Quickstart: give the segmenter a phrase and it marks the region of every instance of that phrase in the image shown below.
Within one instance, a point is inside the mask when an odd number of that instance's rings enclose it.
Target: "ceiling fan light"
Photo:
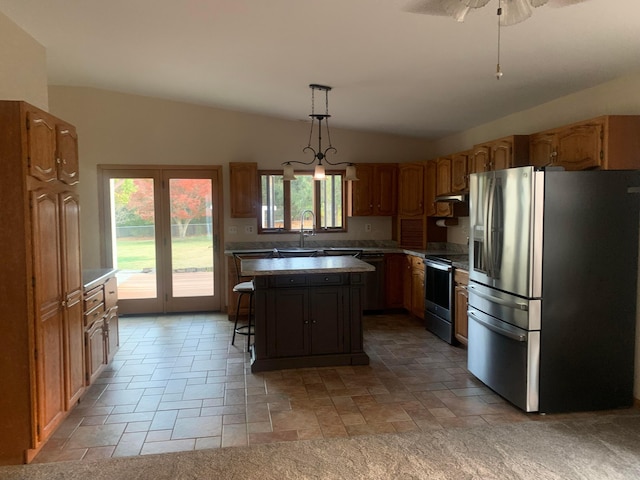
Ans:
[[[347,181],[360,181],[357,177],[356,168],[354,165],[348,165],[346,168],[346,172],[344,180]]]
[[[530,0],[504,0],[501,2],[502,6],[502,14],[500,17],[500,26],[509,26],[514,25],[523,21],[530,17],[532,14],[532,10]]]
[[[289,181],[296,180],[296,179],[293,166],[289,163],[285,163],[283,171],[283,181]]]

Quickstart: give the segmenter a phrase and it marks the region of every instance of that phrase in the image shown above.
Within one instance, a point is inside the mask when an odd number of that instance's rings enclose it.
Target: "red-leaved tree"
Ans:
[[[188,227],[192,220],[211,216],[211,181],[207,179],[169,179],[171,219],[173,224],[177,226],[180,238],[185,238]],[[152,182],[136,180],[134,182],[136,188],[129,198],[128,207],[134,209],[143,220],[154,220],[153,187]]]

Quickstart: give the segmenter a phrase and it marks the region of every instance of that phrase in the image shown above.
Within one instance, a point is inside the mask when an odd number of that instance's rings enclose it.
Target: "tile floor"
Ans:
[[[246,337],[236,338],[236,346],[230,346],[232,324],[223,313],[120,318],[120,349],[111,363],[36,457],[34,463],[138,455],[275,442],[448,428],[510,422],[537,421],[546,417],[535,414],[525,414],[495,395],[466,371],[466,349],[448,345],[426,331],[416,318],[402,314],[365,316],[365,350],[371,358],[370,366],[298,369],[251,374],[245,347]]]

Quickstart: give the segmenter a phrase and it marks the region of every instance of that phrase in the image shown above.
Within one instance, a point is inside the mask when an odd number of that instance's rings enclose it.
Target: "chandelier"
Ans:
[[[284,162],[283,180],[288,181],[295,180],[294,167],[290,164],[295,163],[305,165],[311,165],[317,160],[317,164],[314,170],[314,180],[323,180],[325,177],[325,167],[323,163],[333,166],[338,165],[347,165],[345,177],[345,181],[357,181],[355,165],[349,162],[330,162],[327,157],[328,153],[337,153],[337,149],[332,146],[331,142],[328,119],[331,117],[328,111],[328,92],[332,89],[331,87],[317,84],[309,84],[312,91],[311,121],[308,145],[303,149],[303,153],[309,152],[313,153],[313,159],[308,162],[297,161],[293,160]],[[316,113],[315,108],[315,94],[316,90],[325,92],[325,109],[324,113]],[[324,122],[328,142],[328,146],[323,149],[322,142],[322,128]],[[311,143],[313,138],[313,133],[317,123],[318,140],[318,144],[317,148],[312,147]]]

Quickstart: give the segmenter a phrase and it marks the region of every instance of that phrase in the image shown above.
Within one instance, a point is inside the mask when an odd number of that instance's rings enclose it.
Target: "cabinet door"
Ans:
[[[336,287],[319,287],[311,288],[309,292],[310,306],[311,344],[311,349],[309,353],[313,355],[326,354],[341,353],[345,351],[344,342],[344,318],[343,287],[334,286]]]
[[[239,218],[257,217],[257,206],[258,198],[257,194],[258,188],[257,163],[229,163],[230,175],[230,189],[231,217]]]
[[[436,161],[432,160],[427,162],[425,166],[425,212],[427,216],[435,216],[437,212],[435,199],[436,195],[437,169]]]
[[[436,164],[437,172],[436,191],[436,195],[442,195],[451,193],[451,157],[442,157],[437,160]]]
[[[351,186],[351,202],[352,207],[351,211],[351,215],[356,216],[370,216],[374,214],[374,206],[373,201],[375,184],[374,177],[374,165],[358,164],[356,167],[356,173],[359,180],[355,182],[350,182]]]
[[[465,192],[469,190],[468,177],[468,163],[469,153],[456,153],[451,158],[451,191],[454,193]]]
[[[64,331],[62,305],[63,300],[61,272],[59,221],[60,219],[58,198],[56,194],[43,189],[31,192],[32,242],[33,251],[35,330],[36,386],[38,429],[38,440],[44,440],[50,435],[60,421],[65,410],[64,363]]]
[[[513,167],[513,141],[504,139],[494,142],[491,148],[491,170],[500,170]]]
[[[472,162],[471,163],[471,173],[481,173],[490,170],[490,164],[491,150],[489,146],[479,146],[474,149]]]
[[[68,125],[56,125],[56,146],[57,150],[56,159],[58,171],[58,179],[68,185],[76,185],[79,181],[78,141],[76,129]]]
[[[65,409],[69,410],[73,405],[77,403],[84,390],[86,380],[85,369],[84,335],[83,308],[82,295],[80,291],[77,295],[71,297],[66,301],[66,305],[64,317],[65,359],[64,367],[65,375],[65,386],[66,390],[65,401]]]
[[[552,133],[541,133],[530,136],[530,161],[532,166],[542,167],[550,165],[553,163],[555,156],[555,150],[554,143],[555,135]]]
[[[468,333],[468,320],[467,316],[468,294],[466,286],[462,285],[455,285],[455,316],[454,327],[456,339],[465,345],[467,345]]]
[[[92,324],[85,334],[86,339],[85,343],[86,363],[88,384],[93,383],[101,373],[106,363],[105,341],[104,332],[104,319],[100,319]]]
[[[105,323],[104,327],[106,336],[105,341],[106,352],[105,352],[107,363],[109,363],[113,358],[118,349],[119,343],[119,320],[117,307],[112,307],[107,313],[105,317]]]
[[[57,179],[57,167],[55,147],[55,124],[52,118],[38,111],[27,111],[28,162],[28,170],[30,175],[42,181],[47,182],[53,181]]]
[[[557,138],[557,153],[555,164],[563,167],[567,170],[583,170],[601,167],[603,152],[602,140],[603,140],[603,124],[584,124],[567,128],[567,129],[558,133]]]
[[[374,199],[376,202],[375,214],[382,216],[392,216],[396,214],[397,210],[397,167],[394,163],[390,165],[377,165],[376,168],[375,182],[376,182],[374,190],[375,194]]]
[[[269,321],[266,326],[267,332],[266,346],[268,358],[299,356],[307,355],[310,349],[309,342],[309,297],[307,288],[277,288],[267,292],[267,308],[266,317]]]
[[[403,276],[403,301],[404,307],[407,311],[412,312],[412,296],[413,292],[412,287],[412,272],[411,255],[404,255]]]
[[[406,216],[415,216],[423,214],[424,189],[423,185],[424,179],[424,172],[422,164],[399,164],[399,191],[398,214]]]
[[[411,312],[418,318],[424,319],[425,299],[424,268],[422,259],[414,257],[411,275],[412,301],[412,305]]]

